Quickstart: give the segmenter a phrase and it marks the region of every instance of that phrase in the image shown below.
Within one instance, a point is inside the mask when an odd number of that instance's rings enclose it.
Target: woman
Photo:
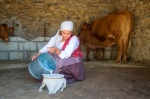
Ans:
[[[64,74],[64,75],[66,79],[68,84],[74,83],[76,81],[80,80],[84,80],[84,71],[82,58],[82,54],[80,50],[79,49],[79,41],[77,37],[73,35],[73,23],[70,21],[64,21],[63,23],[62,21],[60,28],[55,36],[51,38],[47,45],[44,46],[39,52],[39,53],[32,57],[32,61],[33,60],[38,57],[41,53],[43,53],[47,51],[51,54],[56,61],[56,69],[52,72],[55,73],[59,73]]]

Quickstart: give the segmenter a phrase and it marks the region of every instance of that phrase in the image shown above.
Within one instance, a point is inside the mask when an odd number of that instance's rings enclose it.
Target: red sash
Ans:
[[[80,57],[78,56],[82,57],[83,55],[81,51],[79,50],[79,46],[72,54],[71,56],[76,57]],[[72,34],[64,43],[62,49],[63,51],[69,43],[70,39],[74,36]]]

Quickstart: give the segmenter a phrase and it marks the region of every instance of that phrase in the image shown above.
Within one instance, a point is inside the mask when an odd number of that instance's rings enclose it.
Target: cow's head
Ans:
[[[82,29],[85,30],[91,30],[93,23],[87,24],[89,23],[84,22],[82,26]]]
[[[7,25],[6,24],[2,24],[1,26],[0,24],[0,38],[4,40],[2,41],[4,41],[8,42],[9,40],[9,35],[8,34],[9,30]]]

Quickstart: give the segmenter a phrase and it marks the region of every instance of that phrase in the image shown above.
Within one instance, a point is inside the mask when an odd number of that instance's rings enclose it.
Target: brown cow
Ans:
[[[0,24],[0,38],[4,40],[2,41],[9,41],[9,37],[8,32],[9,32],[8,28],[6,24],[2,24],[1,26]]]
[[[105,48],[96,48],[98,49],[94,49],[93,52],[94,56],[93,54],[94,58],[94,59],[99,60],[100,60],[100,52],[101,50],[103,54],[102,59],[104,59],[105,55]],[[89,23],[84,22],[81,29],[83,29],[80,31],[84,30],[88,30],[91,31],[93,23],[87,24]],[[87,61],[91,60],[89,58],[90,49],[85,51],[89,51],[85,53],[87,54],[86,57],[87,55],[86,59]]]
[[[12,36],[14,35],[14,27],[12,27],[8,28],[7,24],[1,24],[0,27],[0,38],[4,40],[2,41],[7,41],[5,42],[9,41],[9,35]]]
[[[103,48],[114,45],[115,43],[115,38],[111,37],[109,39],[109,36],[106,40],[102,41],[98,40],[100,39],[96,39],[98,38],[94,36],[96,35],[92,35],[94,34],[89,30],[83,30],[79,33],[78,37],[79,35],[80,44],[80,48],[82,48],[82,44],[86,49],[86,59],[89,59],[88,54],[89,56],[89,51],[92,50],[94,50],[98,48]]]
[[[127,52],[129,47],[128,47],[130,43],[131,33],[133,21],[133,18],[130,12],[128,11],[120,11],[120,12],[109,14],[106,16],[102,18],[100,18],[95,21],[94,22],[92,27],[92,31],[100,41],[104,41],[108,39],[109,38],[114,37],[115,39],[115,43],[117,44],[118,50],[116,61],[116,62],[120,62],[121,61],[122,49],[123,51],[123,61],[126,62],[127,60]]]
[[[85,30],[92,30],[92,28],[93,22],[89,24],[85,22],[84,22],[82,26],[81,25],[82,28],[80,29]]]

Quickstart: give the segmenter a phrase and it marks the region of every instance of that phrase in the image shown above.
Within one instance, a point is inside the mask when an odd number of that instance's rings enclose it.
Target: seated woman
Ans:
[[[75,82],[76,81],[80,81],[84,80],[84,70],[82,58],[82,53],[79,49],[79,42],[78,38],[74,35],[73,34],[73,23],[70,21],[64,21],[63,23],[62,21],[60,28],[57,32],[55,36],[51,38],[47,45],[44,46],[36,55],[32,57],[32,61],[36,58],[42,53],[48,51],[50,55],[51,54],[56,61],[56,68],[53,72],[53,73],[57,73],[64,74],[64,75],[66,79],[68,84],[71,84]]]

